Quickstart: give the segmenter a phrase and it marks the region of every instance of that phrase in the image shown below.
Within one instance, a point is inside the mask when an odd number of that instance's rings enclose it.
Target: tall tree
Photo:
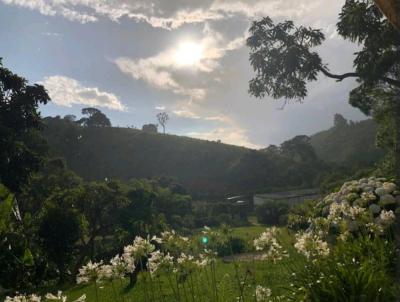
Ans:
[[[163,132],[165,135],[165,127],[169,118],[168,114],[166,112],[162,112],[157,114],[157,118],[159,123],[163,128]]]
[[[342,8],[337,25],[338,34],[344,38],[359,44],[359,51],[355,53],[355,57],[353,62],[354,70],[341,74],[332,73],[315,50],[325,39],[321,30],[294,25],[293,21],[286,21],[276,24],[268,17],[252,24],[247,44],[250,48],[250,61],[256,75],[250,82],[249,92],[256,97],[272,96],[273,98],[302,99],[307,95],[306,83],[317,80],[318,73],[340,81],[349,78],[356,78],[358,86],[350,92],[350,104],[358,108],[367,114],[377,115],[384,108],[392,108],[391,122],[393,139],[394,165],[394,172],[400,184],[400,113],[400,105],[398,95],[400,87],[400,31],[386,19],[376,4],[383,4],[385,1],[359,0],[347,0]],[[400,247],[400,219],[395,243]],[[398,260],[396,269],[398,281],[400,278],[400,260]],[[381,5],[380,7],[387,15],[390,10]],[[396,2],[391,0],[385,4]],[[399,251],[396,258],[400,259]],[[396,17],[398,12],[396,7]],[[383,93],[386,97],[382,98]]]
[[[90,108],[83,108],[82,110],[82,114],[88,116],[86,117],[82,118],[76,123],[89,127],[111,127],[111,123],[108,117],[98,109],[88,107]]]
[[[378,89],[387,91],[400,88],[400,33],[386,20],[381,12],[372,0],[346,0],[339,17],[337,28],[338,32],[342,37],[360,45],[360,50],[355,53],[354,64],[354,70],[341,74],[332,73],[315,50],[325,39],[321,30],[300,26],[295,26],[292,21],[286,21],[276,24],[268,17],[253,23],[250,29],[250,36],[246,42],[250,49],[250,61],[256,75],[250,82],[249,92],[253,95],[261,98],[268,95],[276,99],[282,98],[286,100],[295,99],[300,100],[307,96],[307,82],[316,81],[319,73],[339,81],[349,78],[355,78],[359,84],[350,94],[350,103],[367,114],[371,114],[380,107],[380,102],[376,97],[374,90]],[[400,160],[396,165],[397,176],[400,180]],[[398,128],[396,136],[400,140],[399,129]],[[400,145],[400,141],[396,145]]]
[[[21,184],[25,182],[31,173],[38,168],[46,146],[44,142],[39,135],[38,132],[42,127],[41,117],[38,108],[40,104],[46,104],[50,99],[44,87],[36,84],[32,85],[28,85],[25,79],[15,74],[3,66],[0,57],[0,161],[0,181],[10,189],[15,192],[19,191]]]

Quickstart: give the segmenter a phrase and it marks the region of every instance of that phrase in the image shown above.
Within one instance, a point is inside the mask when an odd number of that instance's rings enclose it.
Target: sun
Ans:
[[[174,59],[175,63],[179,66],[192,66],[198,63],[199,63],[203,56],[203,46],[199,43],[192,42],[186,41],[188,42],[183,42],[179,44],[174,54]]]

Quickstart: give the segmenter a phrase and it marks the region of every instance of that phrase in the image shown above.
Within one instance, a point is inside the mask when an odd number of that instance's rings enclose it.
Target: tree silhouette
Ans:
[[[8,69],[3,67],[0,57],[0,165],[0,182],[5,185],[14,192],[19,191],[20,185],[26,181],[30,174],[38,168],[42,157],[46,149],[46,145],[43,139],[39,136],[38,132],[42,127],[40,112],[37,111],[40,104],[46,104],[50,99],[44,87],[40,85],[27,85],[27,81],[23,78],[13,73]]]
[[[86,117],[82,118],[76,123],[89,127],[111,127],[111,123],[107,116],[104,114],[99,110],[95,108],[89,108],[83,108],[82,110],[82,114],[88,116]]]
[[[347,0],[342,8],[337,25],[338,34],[346,39],[359,44],[359,51],[355,53],[354,70],[341,74],[332,73],[314,48],[321,45],[325,38],[321,30],[300,26],[295,26],[291,20],[275,24],[268,16],[259,21],[253,22],[247,44],[250,48],[250,62],[255,72],[255,76],[250,82],[249,92],[253,95],[260,98],[269,95],[276,99],[282,98],[286,101],[292,99],[300,100],[308,96],[307,83],[318,80],[318,75],[322,74],[339,82],[349,78],[355,78],[359,85],[350,92],[350,104],[358,108],[366,114],[374,115],[382,109],[382,99],[377,96],[389,91],[400,91],[400,34],[384,16],[381,11],[372,1],[354,0]],[[393,125],[400,125],[400,103],[393,97],[384,101],[396,104],[396,106],[389,106],[397,113],[392,117],[398,120]],[[395,153],[400,153],[400,126],[396,126],[397,130],[395,134],[396,146]],[[399,154],[396,165],[397,176],[400,180],[400,156]]]
[[[162,112],[157,114],[157,118],[159,123],[163,128],[163,132],[165,135],[165,128],[166,124],[169,119],[169,117],[167,113],[166,112]]]

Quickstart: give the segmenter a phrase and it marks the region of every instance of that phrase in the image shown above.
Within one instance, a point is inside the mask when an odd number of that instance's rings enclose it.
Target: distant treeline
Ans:
[[[322,176],[331,173],[337,166],[348,162],[364,167],[373,165],[381,156],[381,152],[374,147],[375,125],[370,121],[341,125],[319,133],[311,137],[305,136],[298,136],[278,146],[272,146],[259,151],[212,141],[208,141],[172,135],[165,135],[128,128],[102,127],[93,127],[82,125],[68,118],[46,117],[45,122],[46,126],[43,133],[47,140],[54,155],[65,158],[70,169],[87,180],[150,178],[162,176],[172,177],[188,189],[189,193],[196,198],[204,198],[234,194],[240,194],[263,190],[308,187],[318,186]]]

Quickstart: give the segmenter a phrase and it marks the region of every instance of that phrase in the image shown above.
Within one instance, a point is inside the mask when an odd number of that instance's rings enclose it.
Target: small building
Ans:
[[[321,195],[318,189],[303,189],[299,190],[295,190],[279,192],[259,194],[253,194],[253,201],[255,206],[263,204],[268,201],[282,201],[287,203],[292,204],[300,203],[306,200],[319,199]]]

